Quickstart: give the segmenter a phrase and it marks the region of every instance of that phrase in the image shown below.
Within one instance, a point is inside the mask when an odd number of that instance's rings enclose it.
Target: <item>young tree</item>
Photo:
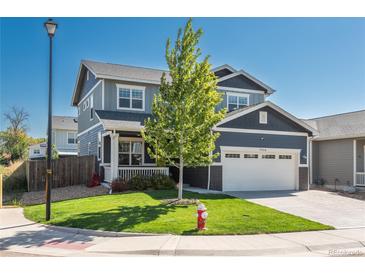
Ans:
[[[158,162],[163,161],[168,164],[179,168],[179,186],[178,199],[182,199],[183,177],[183,168],[187,166],[191,167],[204,165],[208,165],[219,155],[211,153],[215,148],[215,141],[218,137],[218,133],[211,132],[211,128],[224,117],[225,109],[216,112],[216,107],[222,99],[216,88],[216,80],[207,56],[201,62],[197,61],[202,52],[197,46],[202,33],[201,29],[193,31],[191,18],[187,23],[183,32],[179,29],[174,47],[170,50],[170,40],[167,41],[166,50],[166,59],[169,70],[169,76],[163,74],[159,92],[154,98],[152,110],[153,118],[146,121],[142,136],[153,149],[148,149],[149,154]]]

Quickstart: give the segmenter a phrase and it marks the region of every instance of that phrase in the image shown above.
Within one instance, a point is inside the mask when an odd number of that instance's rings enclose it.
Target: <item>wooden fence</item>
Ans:
[[[96,161],[95,156],[83,156],[79,157],[69,157],[57,159],[52,161],[53,178],[52,183],[52,188],[64,187],[68,186],[77,185],[86,185],[89,181],[95,171],[95,167]],[[45,190],[46,162],[46,160],[30,160],[32,161],[27,161],[26,170],[27,183],[28,191],[36,191]]]

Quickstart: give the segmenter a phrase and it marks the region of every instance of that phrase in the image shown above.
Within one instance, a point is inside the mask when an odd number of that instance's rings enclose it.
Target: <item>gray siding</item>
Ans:
[[[295,132],[307,132],[307,130],[278,112],[269,107],[265,107],[260,109],[239,117],[233,120],[226,122],[218,127],[236,128],[247,129],[270,130],[286,131]],[[267,124],[259,124],[259,111],[267,111]]]
[[[79,133],[100,122],[94,112],[94,116],[93,120],[90,120],[90,115],[91,107],[90,109],[90,104],[89,102],[89,107],[87,109],[83,110],[83,105],[84,101],[83,100],[79,106],[80,110],[80,114],[78,116],[78,131]],[[97,109],[102,109],[102,82],[100,82],[95,88],[91,94],[86,97],[85,96],[85,100],[89,100],[90,102],[90,97],[93,96],[94,110]]]
[[[90,72],[89,75],[89,80],[87,80],[86,76],[87,72],[87,68],[85,72],[85,73],[81,75],[83,75],[83,79],[81,79],[82,82],[80,95],[80,99],[81,101],[84,97],[95,84],[97,83],[98,79],[96,79],[94,75]]]
[[[137,83],[121,81],[107,80],[105,80],[105,91],[104,89],[105,95],[104,93],[105,99],[105,110],[119,111],[136,112],[141,113],[141,111],[125,110],[118,110],[117,107],[118,100],[117,99],[117,84],[121,84],[143,86],[145,87],[145,113],[151,113],[152,104],[153,100],[153,96],[157,93],[159,89],[159,85],[145,84]]]
[[[335,180],[338,179],[337,185],[347,185],[348,181],[351,185],[353,182],[353,139],[343,139],[341,140],[333,140],[325,141],[313,142],[313,156],[314,154],[313,163],[313,182],[322,179],[326,181],[325,185],[332,186],[335,184]]]
[[[97,155],[97,146],[98,132],[103,132],[103,128],[102,125],[100,125],[85,133],[78,137],[79,143],[80,141],[79,148],[79,156],[90,155]],[[88,144],[90,141],[90,152],[88,149]]]
[[[307,138],[304,136],[289,136],[283,135],[261,134],[242,133],[226,132],[220,132],[220,136],[216,142],[216,152],[220,152],[220,146],[228,146],[249,147],[276,148],[297,149],[301,150],[300,164],[307,164]],[[215,160],[220,163],[220,156]]]
[[[308,173],[309,171],[307,167],[299,167],[299,190],[308,190],[308,178],[309,174]]]
[[[69,130],[53,129],[53,138],[52,143],[56,145],[57,150],[73,152],[77,152],[77,144],[68,144],[68,140],[67,135],[68,132],[72,132],[77,134],[77,131]]]
[[[218,71],[217,70],[214,74],[219,78],[223,77],[227,75],[232,74],[232,73],[229,69],[223,68],[225,69],[222,69]]]
[[[267,90],[246,77],[242,75],[238,75],[234,77],[233,77],[218,83],[219,86],[231,87],[236,88],[248,89],[265,91]]]

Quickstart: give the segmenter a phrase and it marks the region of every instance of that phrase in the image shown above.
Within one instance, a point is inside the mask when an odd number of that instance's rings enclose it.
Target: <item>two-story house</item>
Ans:
[[[228,112],[225,118],[212,129],[221,133],[216,143],[216,150],[221,154],[210,167],[188,168],[184,174],[185,182],[193,186],[225,191],[248,190],[288,190],[307,189],[309,180],[309,141],[316,130],[266,99],[275,91],[271,87],[242,70],[237,70],[228,65],[223,65],[213,70],[218,79],[218,91],[222,93],[224,99],[218,108],[227,108]],[[72,99],[72,105],[78,108],[78,138],[80,155],[96,155],[104,179],[109,182],[118,176],[127,177],[137,173],[148,174],[155,172],[168,172],[167,168],[157,167],[147,153],[146,146],[140,134],[145,119],[150,116],[153,97],[159,90],[160,79],[164,71],[155,69],[105,63],[83,60],[81,63]]]
[[[57,151],[60,158],[61,157],[76,156],[78,155],[77,138],[77,130],[78,130],[76,117],[62,116],[52,116],[52,143]],[[41,159],[45,159],[47,154],[47,142],[42,142],[42,143],[29,146],[29,159],[32,160]]]

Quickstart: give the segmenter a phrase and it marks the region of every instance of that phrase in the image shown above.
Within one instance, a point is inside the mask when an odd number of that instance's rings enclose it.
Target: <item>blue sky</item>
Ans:
[[[215,66],[227,63],[238,69],[242,68],[278,91],[269,99],[298,117],[307,118],[357,110],[365,108],[365,19],[354,18],[194,18],[193,23],[194,27],[202,27],[204,32],[200,45],[203,54],[211,56],[210,62]],[[168,37],[175,39],[178,27],[185,25],[186,18],[54,18],[60,24],[55,37],[54,56],[54,100],[53,109],[55,115],[76,115],[76,109],[71,106],[71,99],[80,60],[85,59],[157,68],[166,68],[164,57],[165,44]],[[44,18],[2,18],[0,25],[1,31],[0,112],[2,113],[12,106],[24,107],[30,113],[29,132],[34,137],[45,136],[47,120],[48,56],[48,38],[43,27]],[[6,127],[1,116],[1,130]]]

